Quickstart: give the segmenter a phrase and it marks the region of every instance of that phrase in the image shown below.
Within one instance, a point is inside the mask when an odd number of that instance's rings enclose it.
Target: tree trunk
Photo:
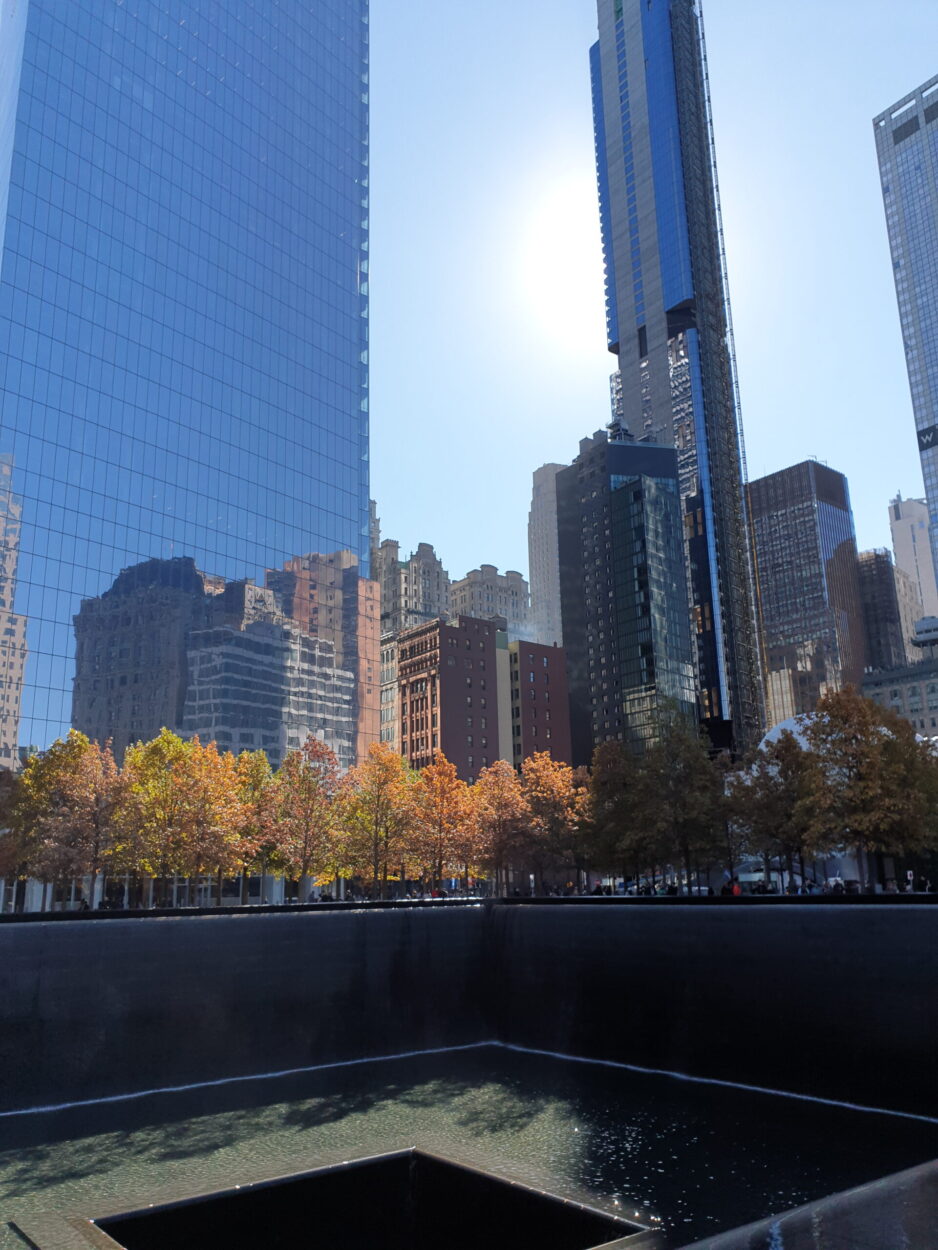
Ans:
[[[725,822],[725,831],[727,854],[727,864],[731,881],[736,875],[736,870],[732,844],[732,840],[729,829],[729,823]]]
[[[691,880],[692,882],[692,869],[689,844],[683,842],[681,848],[686,880],[686,892],[689,896],[692,891]]]

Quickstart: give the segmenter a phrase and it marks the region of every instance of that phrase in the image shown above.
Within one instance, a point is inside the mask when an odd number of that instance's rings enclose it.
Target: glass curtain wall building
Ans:
[[[598,0],[599,39],[591,51],[596,154],[606,278],[607,347],[619,358],[613,381],[613,412],[636,439],[677,447],[685,525],[700,710],[715,745],[740,748],[757,741],[763,721],[761,676],[755,624],[750,553],[743,490],[743,466],[702,33],[695,0]]]
[[[316,553],[336,553],[368,572],[368,0],[134,0],[0,0],[0,387],[0,461],[10,469],[4,484],[21,502],[13,611],[27,623],[19,744],[42,746],[67,729],[72,717],[76,617],[127,569],[153,560],[202,571],[213,589],[243,578],[263,586],[269,572]],[[104,643],[88,656],[87,687],[134,681],[133,656]]]
[[[688,602],[678,464],[675,449],[635,441],[615,427],[580,442],[580,453],[572,465],[556,474],[560,598],[569,687],[572,764],[590,765],[595,747],[606,741],[623,741],[639,754],[658,740],[663,725],[677,714],[692,722],[696,719],[695,671]]]
[[[866,662],[865,633],[854,526],[846,477],[838,472],[811,460],[752,481],[748,488],[758,579],[767,673],[766,680],[770,724],[813,711],[820,695],[852,683],[859,688]]]
[[[929,531],[933,566],[938,571],[938,75],[875,118],[873,123],[900,318],[929,517]]]

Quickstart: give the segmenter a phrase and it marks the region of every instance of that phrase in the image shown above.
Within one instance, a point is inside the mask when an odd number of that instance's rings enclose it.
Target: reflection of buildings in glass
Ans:
[[[14,451],[25,508],[19,599],[29,616],[30,664],[23,696],[22,739],[42,745],[68,728],[74,669],[73,617],[86,621],[122,569],[183,554],[227,580],[263,576],[298,552],[351,550],[368,572],[367,386],[368,220],[367,0],[284,0],[252,26],[236,6],[175,3],[100,4],[97,0],[34,0],[17,5],[0,41],[0,452]],[[163,702],[178,710],[180,694],[171,680]],[[170,628],[156,617],[154,634]]]
[[[380,655],[379,640],[380,594],[377,582],[362,576],[358,557],[349,550],[325,554],[309,554],[288,559],[281,570],[266,570],[266,584],[276,592],[285,614],[305,633],[333,646],[337,668],[353,673],[355,684],[354,706],[356,723],[354,757],[363,760],[370,746],[379,741]]]
[[[22,501],[12,490],[13,461],[10,456],[0,456],[0,767],[10,769],[17,766],[18,760],[20,711],[27,651],[26,640],[26,618],[13,611],[16,585],[22,511]]]
[[[811,460],[751,482],[748,488],[757,572],[766,664],[769,719],[773,723],[813,710],[820,695],[849,683],[860,685],[866,661],[864,625],[859,586],[856,542],[846,479],[842,474]]]
[[[263,749],[274,767],[278,767],[287,752],[300,748],[310,735],[321,739],[334,750],[343,770],[355,765],[355,679],[352,673],[337,667],[334,645],[276,620],[254,620],[239,628],[227,624],[193,632],[189,636],[187,648],[189,679],[181,732],[235,753]]]
[[[367,749],[367,730],[378,714],[370,667],[371,629],[377,625],[374,583],[359,578],[351,553],[337,553],[332,557],[302,558],[308,575],[311,559],[322,561],[322,571],[338,569],[343,589],[325,591],[327,620],[319,622],[306,606],[298,620],[292,617],[295,599],[248,581],[226,582],[200,573],[191,557],[147,561],[123,571],[103,596],[83,601],[75,620],[76,664],[72,718],[76,728],[101,741],[111,738],[119,759],[128,743],[153,736],[164,726],[234,751],[264,749],[275,766],[311,733],[329,743],[345,768],[355,763],[357,749]],[[284,578],[282,571],[269,571],[273,581]],[[314,585],[324,587],[326,579],[316,576]],[[345,633],[346,616],[355,633]]]
[[[743,497],[740,434],[730,342],[729,309],[723,263],[702,37],[695,0],[599,0],[599,39],[591,51],[596,158],[606,279],[607,345],[619,360],[612,382],[613,412],[635,438],[677,447],[681,495],[687,513],[691,497],[699,500],[694,519],[700,541],[688,556],[696,638],[696,665],[702,715],[715,744],[743,747],[759,739],[762,721],[761,676],[753,607],[749,545]]]

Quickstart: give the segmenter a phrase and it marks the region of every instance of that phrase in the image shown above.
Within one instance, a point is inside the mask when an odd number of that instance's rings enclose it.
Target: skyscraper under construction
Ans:
[[[696,0],[598,0],[599,38],[591,51],[595,139],[606,278],[607,347],[619,358],[613,381],[614,417],[638,440],[677,447],[701,718],[717,747],[743,748],[758,737],[763,721],[763,695],[755,618],[751,559],[743,487],[744,469],[702,27]]]

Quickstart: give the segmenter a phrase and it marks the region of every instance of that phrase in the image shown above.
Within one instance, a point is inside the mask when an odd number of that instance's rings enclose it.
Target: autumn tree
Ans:
[[[543,893],[545,872],[552,868],[575,865],[577,850],[576,844],[578,809],[572,769],[568,764],[553,760],[548,752],[537,752],[523,761],[521,771],[521,789],[528,815],[526,824],[525,857],[534,871],[537,891]]]
[[[518,863],[529,818],[529,813],[518,774],[511,764],[503,760],[496,760],[493,764],[481,770],[472,789],[473,807],[473,825],[476,841],[476,855],[481,865],[494,873],[496,893],[507,893],[509,867]]]
[[[0,881],[12,877],[14,881],[14,910],[16,905],[17,882],[28,877],[27,846],[22,829],[14,828],[14,815],[19,784],[19,777],[7,768],[0,771]]]
[[[862,697],[855,689],[849,688],[822,696],[812,717],[806,718],[805,737],[818,762],[811,797],[813,808],[812,831],[818,841],[832,847],[847,846],[855,849],[861,864],[869,854],[908,853],[926,849],[934,839],[938,766],[928,744],[918,740],[911,725],[892,711]]]
[[[276,815],[275,836],[279,856],[291,880],[298,882],[298,896],[302,900],[308,896],[310,877],[321,872],[328,857],[327,848],[338,814],[335,801],[339,785],[339,765],[335,752],[325,743],[311,734],[301,749],[289,752],[276,775]]]
[[[275,830],[277,797],[272,768],[264,750],[242,751],[237,758],[236,766],[238,794],[241,802],[239,834],[245,851],[251,848],[250,857],[246,854],[242,875],[241,902],[246,905],[248,899],[249,871],[257,868],[261,877],[261,899],[264,899],[264,882],[269,866],[280,864]]]
[[[466,832],[471,823],[471,806],[467,784],[458,777],[456,767],[440,752],[433,762],[419,772],[411,788],[412,815],[409,843],[412,858],[421,868],[424,878],[429,880],[431,887],[441,887],[445,878],[458,875],[465,862]]]
[[[240,873],[253,856],[255,846],[244,838],[244,813],[240,791],[237,764],[231,752],[219,753],[215,741],[203,745],[196,736],[170,768],[170,782],[179,797],[177,813],[181,872],[188,877],[211,873],[216,879],[217,903],[221,905],[223,877]]]
[[[122,774],[121,799],[117,816],[119,835],[114,857],[122,869],[135,877],[141,874],[154,878],[158,884],[158,902],[165,903],[168,877],[184,872],[191,862],[186,846],[187,800],[182,787],[174,781],[173,770],[192,749],[192,744],[164,727],[154,739],[129,746],[125,753]]]
[[[371,878],[373,897],[387,898],[388,877],[405,848],[413,817],[412,791],[413,775],[403,758],[385,743],[371,745],[366,760],[348,772],[343,780],[341,798],[341,821],[347,840],[349,859],[362,874]]]
[[[73,729],[65,739],[56,740],[48,750],[29,759],[18,782],[11,822],[29,872],[42,880],[59,884],[90,875],[92,899],[102,865],[113,849],[116,826],[115,817],[119,794],[118,770],[109,745],[102,746]]]

